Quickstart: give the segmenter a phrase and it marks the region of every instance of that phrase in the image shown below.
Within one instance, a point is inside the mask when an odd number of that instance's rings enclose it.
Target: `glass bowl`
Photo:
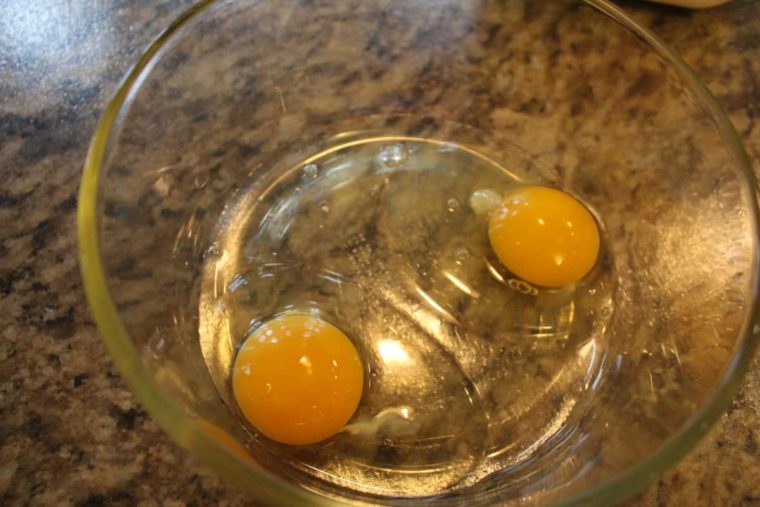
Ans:
[[[87,296],[101,336],[126,381],[151,414],[172,437],[221,476],[257,498],[275,504],[503,504],[607,505],[640,490],[686,453],[721,414],[737,388],[755,346],[758,275],[756,182],[734,129],[704,85],[671,49],[613,4],[604,0],[524,2],[520,1],[292,2],[200,1],[151,43],[105,109],[90,147],[81,187],[78,215],[80,261]],[[319,456],[354,449],[341,434],[313,453],[275,445],[242,421],[231,398],[228,376],[232,359],[246,332],[230,316],[238,289],[274,314],[286,287],[265,281],[283,264],[250,265],[245,277],[231,262],[246,248],[256,250],[297,223],[314,245],[324,223],[340,241],[366,209],[350,205],[374,195],[374,187],[360,185],[348,201],[319,201],[321,209],[334,208],[329,222],[299,223],[306,211],[258,236],[250,231],[285,209],[309,177],[322,182],[355,163],[344,154],[361,157],[389,181],[408,176],[431,160],[451,160],[452,186],[438,173],[418,171],[415,190],[386,198],[407,199],[409,213],[389,213],[398,200],[378,201],[377,210],[406,227],[408,218],[444,205],[461,223],[437,217],[455,230],[438,239],[441,245],[482,227],[466,201],[472,189],[457,179],[468,170],[473,182],[495,167],[515,181],[560,187],[590,207],[602,229],[602,257],[587,280],[568,290],[549,291],[509,277],[499,265],[488,264],[496,279],[474,287],[435,267],[429,277],[419,265],[381,280],[392,290],[409,276],[428,278],[416,285],[426,316],[438,311],[432,325],[460,334],[454,361],[438,370],[442,387],[461,374],[463,389],[416,411],[447,420],[467,393],[481,424],[457,429],[423,461],[406,468],[394,436],[371,434],[360,458],[342,456],[342,467],[361,462],[361,474],[343,476]],[[505,297],[504,313],[525,320],[499,336],[500,346],[483,338],[501,324],[466,327],[461,319],[445,322],[453,299],[468,291]],[[476,445],[465,470],[433,463]],[[342,319],[354,338],[367,335],[370,320]],[[366,383],[362,410],[390,378]],[[486,381],[471,372],[480,363],[497,364]],[[379,359],[370,340],[357,347],[368,362]],[[552,308],[528,327],[538,301]],[[362,286],[348,282],[344,286],[362,301]],[[490,316],[496,307],[469,305]],[[393,333],[393,324],[372,327]]]

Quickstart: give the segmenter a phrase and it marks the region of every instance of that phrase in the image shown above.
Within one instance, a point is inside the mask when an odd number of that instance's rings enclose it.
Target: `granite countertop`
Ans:
[[[86,305],[77,266],[75,223],[78,184],[87,147],[99,112],[143,47],[191,2],[184,0],[72,3],[61,0],[7,0],[0,8],[0,259],[0,505],[248,505],[249,500],[196,463],[155,425],[121,380],[98,337]],[[717,9],[691,12],[631,0],[621,3],[678,50],[707,83],[736,126],[756,168],[760,168],[760,69],[760,4],[752,0],[737,0]],[[727,413],[707,437],[687,458],[627,505],[760,505],[760,362],[758,358]]]

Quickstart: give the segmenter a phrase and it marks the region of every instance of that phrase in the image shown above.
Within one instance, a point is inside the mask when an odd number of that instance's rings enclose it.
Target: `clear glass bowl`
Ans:
[[[80,259],[87,296],[103,340],[127,382],[162,428],[217,473],[256,497],[275,504],[395,503],[490,504],[606,505],[637,492],[686,453],[725,409],[747,367],[756,342],[758,214],[754,176],[734,130],[704,85],[673,51],[611,3],[603,0],[524,2],[520,1],[286,2],[242,1],[202,1],[177,20],[149,47],[106,108],[92,142],[83,177],[78,214]],[[521,179],[562,187],[590,205],[602,222],[614,285],[601,334],[606,345],[597,351],[595,376],[576,390],[585,402],[563,406],[566,413],[554,428],[520,449],[519,458],[467,487],[452,486],[434,498],[414,494],[370,495],[297,473],[261,449],[227,402],[230,394],[214,382],[204,357],[199,309],[204,263],[221,254],[212,245],[225,213],[249,188],[314,155],[368,136],[435,140],[478,154],[519,173]]]

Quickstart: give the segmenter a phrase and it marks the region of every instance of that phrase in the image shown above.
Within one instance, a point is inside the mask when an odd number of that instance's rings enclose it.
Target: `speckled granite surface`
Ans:
[[[242,495],[196,464],[157,428],[121,381],[99,340],[85,303],[76,262],[75,225],[76,191],[87,144],[103,104],[144,45],[187,5],[186,1],[96,3],[79,3],[10,0],[0,5],[0,223],[0,477],[0,504],[9,505],[241,505],[249,503]],[[630,1],[624,5],[679,50],[706,81],[733,120],[756,167],[760,164],[760,7],[753,0],[744,0],[710,11],[692,13]],[[683,462],[628,505],[760,505],[760,362],[756,361],[744,387],[712,433]]]

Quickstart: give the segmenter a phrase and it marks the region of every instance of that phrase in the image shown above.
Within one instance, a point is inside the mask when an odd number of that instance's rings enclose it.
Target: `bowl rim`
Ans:
[[[86,157],[79,193],[77,216],[77,235],[80,269],[87,300],[101,338],[125,381],[150,414],[170,437],[222,477],[244,491],[273,504],[330,506],[343,504],[293,486],[263,469],[251,468],[251,463],[212,437],[154,382],[132,343],[110,294],[100,252],[98,232],[99,186],[102,167],[112,141],[118,134],[119,118],[133,95],[162,56],[163,49],[199,15],[226,0],[201,0],[186,10],[153,40],[124,78],[101,114]],[[742,184],[742,193],[748,205],[750,225],[755,238],[752,245],[752,272],[748,289],[751,303],[730,363],[712,395],[688,422],[645,459],[588,489],[549,504],[564,507],[580,505],[605,505],[623,500],[640,491],[687,454],[714,424],[733,398],[751,362],[760,334],[758,227],[760,220],[757,183],[750,161],[732,124],[704,83],[675,51],[610,0],[578,0],[614,20],[646,43],[675,70],[682,82],[692,93],[717,128],[726,149],[732,156]]]

